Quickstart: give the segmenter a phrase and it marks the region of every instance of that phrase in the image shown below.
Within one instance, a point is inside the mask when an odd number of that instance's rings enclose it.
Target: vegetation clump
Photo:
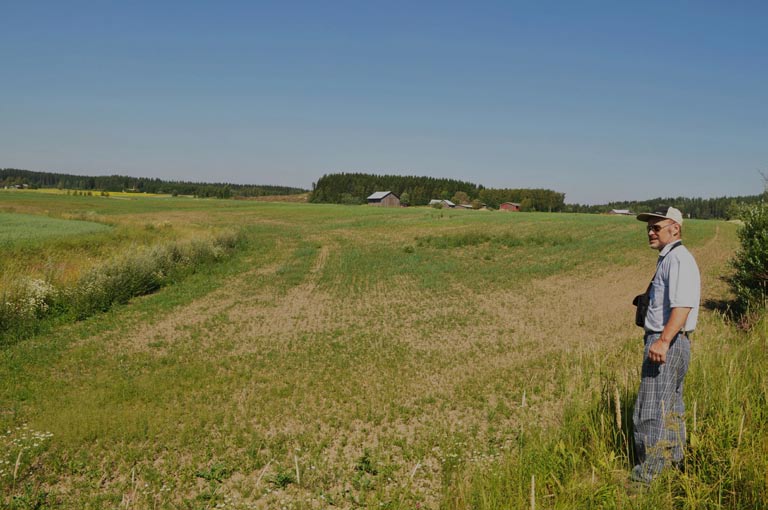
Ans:
[[[235,249],[241,237],[236,233],[224,232],[208,240],[195,240],[184,242],[171,242],[122,254],[103,264],[92,268],[82,275],[75,284],[60,288],[43,279],[24,279],[17,285],[3,291],[0,297],[0,343],[10,343],[34,333],[40,326],[40,318],[67,317],[78,320],[109,309],[115,304],[122,304],[135,297],[155,292],[173,279],[194,271],[204,264],[217,261]]]
[[[735,311],[740,315],[748,319],[750,315],[754,316],[758,311],[765,309],[768,292],[768,205],[764,202],[759,204],[744,208],[741,217],[743,225],[738,232],[741,247],[732,261],[734,273],[727,279],[736,297],[735,304]]]

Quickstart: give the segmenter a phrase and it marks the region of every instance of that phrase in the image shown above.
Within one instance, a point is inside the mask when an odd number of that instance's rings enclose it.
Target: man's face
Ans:
[[[647,233],[650,247],[657,250],[661,250],[668,244],[676,240],[677,229],[679,228],[674,221],[664,218],[655,218],[648,221],[647,228]]]

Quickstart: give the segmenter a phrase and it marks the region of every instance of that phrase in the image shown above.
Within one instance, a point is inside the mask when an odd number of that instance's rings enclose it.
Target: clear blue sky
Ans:
[[[91,175],[120,174],[184,180],[286,185],[309,188],[323,173],[355,171],[458,178],[492,187],[545,187],[566,193],[566,202],[592,203],[663,196],[712,196],[756,194],[763,190],[759,170],[768,171],[768,2],[726,0],[476,2],[360,1],[264,2],[130,1],[0,1],[0,166]]]

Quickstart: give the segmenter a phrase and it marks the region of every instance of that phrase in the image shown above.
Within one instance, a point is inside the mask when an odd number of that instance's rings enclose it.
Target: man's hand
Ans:
[[[671,342],[662,340],[662,338],[659,338],[653,343],[649,349],[648,359],[653,363],[662,364],[666,362],[666,355],[669,348]]]
[[[691,308],[681,307],[676,307],[671,310],[670,317],[666,324],[660,337],[653,343],[649,349],[648,359],[653,363],[662,364],[666,362],[666,355],[672,342],[684,326]]]

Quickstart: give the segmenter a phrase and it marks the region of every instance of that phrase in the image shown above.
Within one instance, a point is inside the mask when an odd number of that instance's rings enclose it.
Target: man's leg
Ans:
[[[690,357],[690,344],[687,338],[680,335],[673,341],[667,354],[666,363],[662,364],[651,363],[648,359],[648,348],[660,335],[646,335],[640,387],[638,394],[633,415],[635,447],[638,464],[633,470],[632,477],[639,481],[650,482],[668,463],[682,461],[685,442],[684,405],[682,400],[683,384]]]

